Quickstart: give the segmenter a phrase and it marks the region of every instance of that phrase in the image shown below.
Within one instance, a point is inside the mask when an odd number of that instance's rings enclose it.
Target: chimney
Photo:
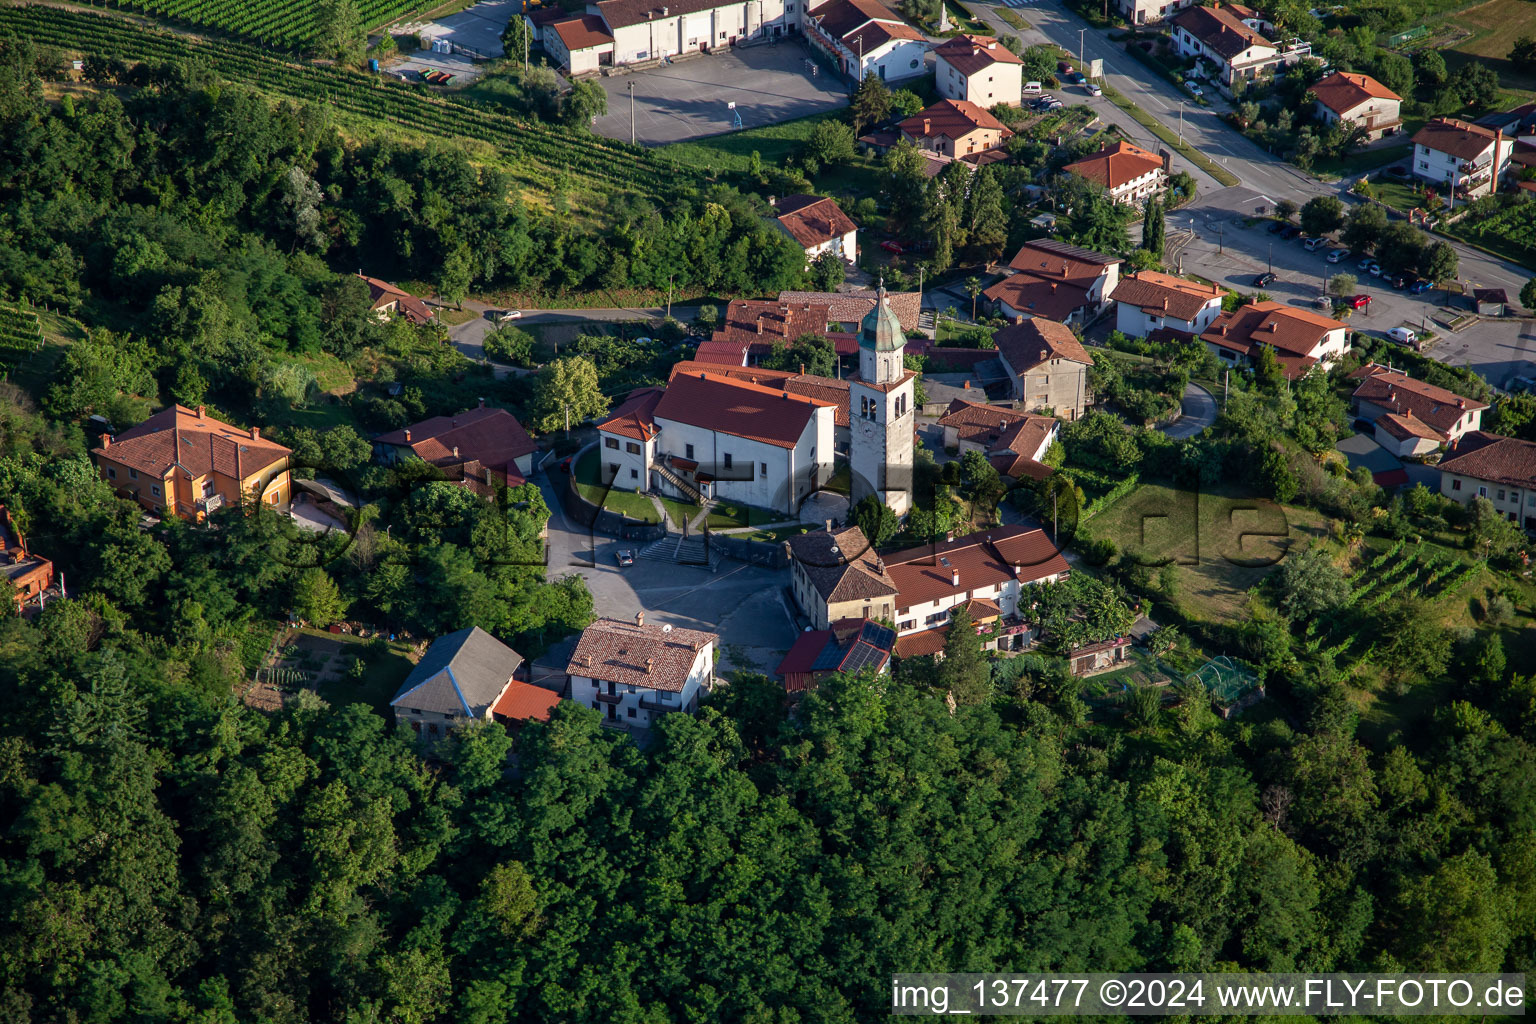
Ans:
[[[404,431],[404,439],[406,443],[410,443],[412,439],[411,431],[408,427]]]
[[[1047,360],[1049,356],[1049,350],[1042,348],[1040,351],[1040,360],[1043,362]]]
[[[954,534],[952,530],[946,532],[946,541],[954,541]]]
[[[253,440],[260,440],[260,428],[256,426],[252,426],[249,431],[250,438]]]
[[[1025,321],[1025,317],[1021,314],[1017,314],[1019,315],[1015,315],[1014,322],[1015,325],[1022,325]]]
[[[103,449],[110,448],[112,441],[112,436],[109,434],[103,434],[101,441],[101,445]]]
[[[652,674],[654,665],[654,658],[647,657],[645,664],[645,671],[648,676]]]
[[[825,526],[826,530],[830,533],[833,528],[833,520],[829,518],[825,520]]]
[[[885,568],[883,559],[877,557],[875,567],[878,574],[883,576],[885,573]]]
[[[926,137],[931,132],[931,118],[924,117],[923,122],[923,133]]]
[[[963,382],[962,389],[967,391],[970,387],[970,382],[971,381],[967,380]]]
[[[452,454],[454,458],[458,458],[460,455],[460,450],[458,446],[453,446],[452,450]]]
[[[197,418],[201,420],[205,418],[206,409],[204,405],[199,405],[196,412]]]
[[[588,654],[584,655],[584,663],[585,667],[590,668],[592,665],[592,656],[589,652]]]
[[[636,613],[635,620],[636,625],[643,627],[644,623],[645,613],[643,610]]]
[[[1459,398],[1457,401],[1457,406],[1459,410],[1465,410],[1466,406],[1466,402],[1464,398]]]
[[[1162,308],[1164,313],[1166,314],[1168,310],[1168,300],[1165,295],[1162,300]]]
[[[960,575],[957,569],[952,569],[952,587],[957,588],[960,586]]]
[[[804,375],[805,373],[805,364],[802,362],[800,365],[799,374]]]
[[[478,398],[478,408],[485,408],[485,398]]]

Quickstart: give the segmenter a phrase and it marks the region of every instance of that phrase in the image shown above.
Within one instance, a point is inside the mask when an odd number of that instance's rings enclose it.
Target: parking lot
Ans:
[[[483,0],[470,8],[432,22],[401,25],[395,30],[401,32],[417,31],[426,46],[434,39],[445,38],[483,58],[495,58],[503,55],[500,38],[511,16],[521,10],[521,4],[508,0]]]
[[[634,85],[634,117],[637,142],[656,145],[734,131],[733,113],[728,104],[735,101],[744,128],[759,127],[843,106],[847,101],[846,83],[823,68],[813,76],[804,46],[794,40],[678,59],[673,63],[634,72],[619,71],[597,79],[608,94],[609,113],[593,126],[594,133],[611,138],[628,140],[631,126],[630,84]]]

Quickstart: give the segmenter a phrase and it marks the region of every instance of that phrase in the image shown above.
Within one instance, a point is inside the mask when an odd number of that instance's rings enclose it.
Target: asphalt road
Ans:
[[[1184,439],[1193,437],[1214,423],[1217,415],[1217,404],[1210,392],[1197,384],[1188,383],[1182,397],[1180,418],[1158,429],[1174,439]]]

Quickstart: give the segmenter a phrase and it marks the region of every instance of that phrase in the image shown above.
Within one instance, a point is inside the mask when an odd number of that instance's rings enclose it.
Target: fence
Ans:
[[[1427,26],[1419,25],[1389,37],[1388,44],[1389,48],[1395,48],[1424,37],[1428,34]]]
[[[764,541],[711,532],[708,539],[709,548],[729,558],[774,569],[788,569],[790,559],[786,543],[782,541]]]

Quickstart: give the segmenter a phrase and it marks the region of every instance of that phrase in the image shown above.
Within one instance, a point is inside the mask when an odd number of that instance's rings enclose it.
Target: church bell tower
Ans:
[[[850,404],[851,498],[856,503],[871,492],[900,516],[911,509],[915,414],[913,403],[915,374],[904,368],[904,336],[898,318],[890,306],[883,280],[878,288],[876,305],[862,321],[859,336],[859,378],[850,383]]]

